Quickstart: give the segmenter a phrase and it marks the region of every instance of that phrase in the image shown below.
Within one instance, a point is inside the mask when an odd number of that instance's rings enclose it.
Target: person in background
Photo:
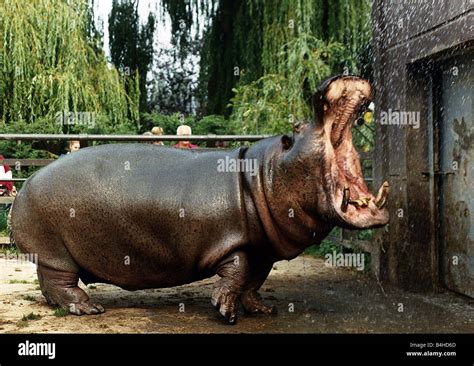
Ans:
[[[147,131],[142,134],[144,136],[152,136],[153,134],[151,132]],[[146,141],[142,141],[147,144],[151,144],[155,143],[153,141],[145,140]]]
[[[151,133],[152,134],[158,136],[164,135],[163,134],[163,128],[156,126],[152,128]],[[162,141],[154,141],[153,144],[158,145],[164,145]]]
[[[68,150],[67,154],[72,153],[79,150],[80,148],[80,141],[78,140],[70,140],[68,144]]]
[[[190,136],[192,133],[191,127],[186,125],[182,125],[178,127],[177,131],[177,135],[180,136]],[[198,146],[193,144],[188,141],[180,141],[173,147],[177,148],[181,148],[194,149],[198,148]]]
[[[67,149],[66,147],[67,152],[65,154],[61,154],[57,157],[60,158],[61,158],[67,155],[68,154],[78,151],[80,148],[80,141],[78,140],[69,140],[67,144]]]
[[[16,196],[16,188],[11,181],[2,181],[2,179],[12,179],[12,172],[8,164],[3,164],[4,160],[4,156],[0,154],[0,196]]]

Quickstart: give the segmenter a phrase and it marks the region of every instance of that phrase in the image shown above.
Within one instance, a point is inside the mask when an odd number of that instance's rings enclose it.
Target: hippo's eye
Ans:
[[[355,119],[354,123],[354,127],[362,126],[365,122],[364,116],[365,114],[365,110],[362,110],[359,114],[357,118]]]
[[[358,117],[354,122],[354,126],[362,126],[364,123],[364,119],[362,117]]]
[[[373,120],[373,112],[369,109],[364,109],[360,114],[358,118],[354,121],[354,126],[361,126],[365,124],[371,124]]]

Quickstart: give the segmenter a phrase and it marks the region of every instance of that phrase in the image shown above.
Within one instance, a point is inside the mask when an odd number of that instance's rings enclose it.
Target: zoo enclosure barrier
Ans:
[[[82,134],[0,134],[0,140],[15,141],[19,144],[23,141],[42,141],[61,140],[68,141],[72,140],[85,141],[126,141],[130,142],[181,141],[207,142],[214,141],[249,142],[255,142],[265,138],[271,137],[274,135],[214,135],[216,134],[183,136],[171,135],[132,135]],[[371,272],[378,277],[380,272],[380,248],[375,242],[368,240],[362,240],[358,238],[358,232],[346,229],[342,229],[336,234],[333,233],[326,238],[340,244],[343,248],[352,249],[356,249],[371,254]],[[33,166],[38,167],[42,167],[48,165],[56,159],[11,159],[5,158],[4,163],[10,165],[13,171],[17,168]],[[371,163],[372,159],[371,153],[363,152],[359,152],[359,156],[362,164],[367,161]],[[367,183],[371,184],[373,180],[372,169],[368,171],[364,170],[364,178]],[[15,197],[0,197],[0,205],[4,205],[13,203]],[[0,237],[0,245],[10,244],[10,239],[7,237]],[[28,178],[14,178],[3,181],[23,182]],[[211,148],[207,150],[216,150],[219,148]]]

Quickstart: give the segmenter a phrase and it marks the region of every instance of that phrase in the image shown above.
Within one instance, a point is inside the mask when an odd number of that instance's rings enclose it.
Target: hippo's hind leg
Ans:
[[[263,263],[253,259],[251,253],[249,258],[249,253],[240,251],[231,254],[222,261],[219,265],[217,273],[221,278],[216,284],[211,299],[211,303],[230,324],[235,324],[237,319],[236,313],[238,301],[241,300],[242,304],[247,312],[256,313],[274,313],[274,309],[263,304],[260,299],[257,290],[264,282],[271,268],[271,264],[262,266]]]
[[[61,306],[67,308],[69,312],[76,315],[90,314],[98,314],[104,312],[104,308],[100,305],[91,303],[87,294],[82,289],[78,287],[78,283],[79,277],[78,273],[52,269],[42,265],[38,265],[37,272],[41,290],[47,301],[52,306]]]
[[[27,210],[20,206],[20,208],[27,212],[17,212],[17,216],[22,214],[29,219],[16,222],[16,230],[13,232],[16,244],[22,253],[36,254],[38,262],[37,271],[40,288],[48,303],[53,306],[61,306],[69,309],[71,313],[79,315],[86,314],[96,314],[105,311],[101,306],[90,303],[87,295],[83,290],[78,287],[79,272],[80,268],[73,258],[64,244],[62,238],[52,231],[48,230],[47,226],[42,223],[41,217],[36,215],[32,209]]]
[[[56,207],[43,204],[43,197],[40,190],[31,183],[26,183],[13,204],[11,221],[13,236],[16,244],[22,253],[34,255],[37,260],[37,273],[41,291],[50,305],[68,308],[71,313],[79,315],[86,314],[96,314],[104,311],[102,306],[90,303],[89,298],[85,292],[78,287],[80,267],[74,259],[65,244],[62,236],[55,231],[55,221],[51,218]]]

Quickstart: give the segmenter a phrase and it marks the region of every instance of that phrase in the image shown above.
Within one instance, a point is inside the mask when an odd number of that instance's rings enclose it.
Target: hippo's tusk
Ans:
[[[389,183],[386,181],[385,181],[379,190],[375,201],[375,205],[380,209],[383,208],[386,203],[389,192],[389,187],[390,189]]]
[[[343,197],[341,207],[341,211],[346,213],[347,209],[350,199],[350,191],[348,187],[344,187],[343,193]]]

